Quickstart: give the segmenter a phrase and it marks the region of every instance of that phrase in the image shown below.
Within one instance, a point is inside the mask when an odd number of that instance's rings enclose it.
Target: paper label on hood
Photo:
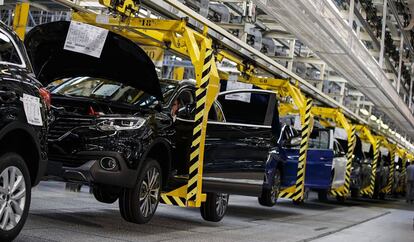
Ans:
[[[75,21],[71,21],[67,36],[65,41],[64,48],[66,50],[84,54],[92,56],[98,58],[100,58],[107,36],[109,31],[105,29],[91,25]]]
[[[41,113],[41,107],[40,98],[26,94],[23,94],[23,96],[20,100],[23,102],[24,110],[27,120],[28,123],[34,125],[38,126],[42,126],[43,124]]]

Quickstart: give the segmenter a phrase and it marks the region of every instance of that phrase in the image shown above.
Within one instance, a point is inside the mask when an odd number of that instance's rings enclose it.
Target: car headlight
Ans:
[[[136,117],[132,117],[134,118],[100,118],[104,121],[99,122],[97,125],[98,129],[102,130],[103,131],[116,131],[131,130],[135,130],[141,128],[144,124],[146,120],[142,118]]]

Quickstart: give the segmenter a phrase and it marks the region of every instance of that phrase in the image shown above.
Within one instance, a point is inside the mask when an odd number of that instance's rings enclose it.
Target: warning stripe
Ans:
[[[202,72],[201,81],[200,85],[196,91],[196,105],[194,123],[195,125],[193,131],[193,141],[191,147],[190,153],[189,172],[189,179],[187,183],[187,201],[196,201],[197,190],[199,187],[198,181],[199,176],[200,154],[200,146],[202,130],[202,123],[205,113],[205,109],[207,93],[207,88],[209,83],[211,67],[213,59],[213,52],[211,49],[207,49],[204,61]]]
[[[356,144],[355,126],[352,126],[351,130],[351,134],[349,138],[348,137],[349,142],[348,143],[347,160],[347,164],[345,180],[345,194],[349,194],[350,190],[351,180],[351,171],[352,167],[353,155]]]
[[[165,204],[178,206],[182,207],[186,207],[186,202],[185,198],[183,198],[175,196],[171,196],[162,194],[160,202]]]
[[[394,176],[395,160],[395,156],[396,148],[395,151],[390,151],[391,153],[390,159],[391,159],[389,175],[388,180],[386,192],[388,194],[390,194],[392,190],[392,188],[394,181]]]
[[[302,201],[305,188],[305,181],[306,161],[306,157],[308,145],[308,141],[310,132],[310,119],[312,104],[312,100],[307,98],[306,108],[305,110],[304,121],[302,125],[301,136],[302,137],[299,152],[297,175],[295,186],[295,189],[293,193],[292,192],[282,191],[279,195],[279,197],[292,199],[296,201]]]
[[[379,158],[379,154],[380,142],[378,139],[376,142],[376,147],[373,160],[372,163],[372,170],[370,182],[369,191],[367,195],[373,195],[375,186],[376,175],[377,167],[377,163]]]

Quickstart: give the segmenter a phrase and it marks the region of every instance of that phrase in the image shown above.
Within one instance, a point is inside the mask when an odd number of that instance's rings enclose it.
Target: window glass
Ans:
[[[250,93],[250,99],[240,98],[239,100],[235,97],[234,93],[225,95],[221,95],[217,98],[222,107],[224,114],[226,118],[226,122],[247,124],[260,125],[271,125],[269,124],[265,124],[265,121],[267,113],[267,109],[269,102],[271,96],[267,93],[241,92],[238,93]]]
[[[224,114],[223,113],[218,103],[214,102],[209,112],[208,120],[211,121],[221,122],[225,122]]]
[[[171,114],[173,117],[177,116],[184,119],[188,119],[193,120],[194,118],[195,100],[192,91],[187,89],[188,90],[182,90],[172,102],[171,109]]]
[[[329,149],[329,131],[327,130],[322,130],[314,129],[312,132],[312,133],[309,140],[309,148],[316,149]]]
[[[112,81],[100,78],[86,77],[77,77],[55,81],[48,87],[53,94],[58,94],[68,96],[86,97],[101,100],[125,103],[137,105],[141,107],[151,107],[157,103],[157,98],[131,86],[125,85],[121,82]],[[161,89],[165,99],[168,99],[172,94],[175,87],[170,85],[161,83]]]
[[[6,62],[16,64],[22,64],[22,62],[19,56],[16,48],[13,44],[12,40],[6,35],[1,32],[0,33],[0,62]]]

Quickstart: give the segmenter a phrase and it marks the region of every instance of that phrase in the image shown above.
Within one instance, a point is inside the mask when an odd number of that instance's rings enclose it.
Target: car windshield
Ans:
[[[138,105],[141,107],[150,107],[156,104],[157,100],[154,96],[148,94],[141,90],[124,84],[120,82],[113,81],[100,78],[84,77],[77,77],[79,78],[74,78],[56,81],[49,86],[51,93],[65,96],[84,97],[91,98],[99,100]],[[164,96],[164,100],[168,99],[175,87],[166,83],[160,83],[162,92]]]

